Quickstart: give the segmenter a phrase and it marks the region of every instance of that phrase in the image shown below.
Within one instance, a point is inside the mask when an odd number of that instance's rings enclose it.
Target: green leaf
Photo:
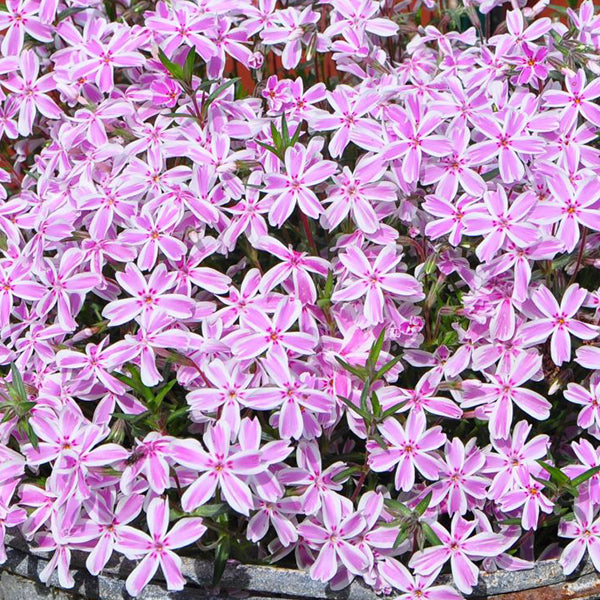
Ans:
[[[273,142],[278,151],[283,155],[285,149],[283,143],[281,135],[275,126],[274,122],[270,122],[270,129]]]
[[[21,419],[18,425],[21,425],[24,432],[35,450],[39,449],[39,439],[37,435],[33,429],[29,421],[25,419]]]
[[[113,413],[115,418],[133,423],[139,422],[153,414],[147,410],[143,412],[138,414]]]
[[[369,420],[372,416],[370,414],[364,411],[359,407],[358,407],[348,399],[342,396],[338,396],[338,398],[351,409],[355,412],[365,420]]]
[[[167,418],[167,425],[169,425],[181,417],[186,415],[189,411],[189,406],[184,406],[172,411]]]
[[[420,522],[420,526],[426,538],[431,545],[441,545],[442,543],[438,536],[428,523],[424,522]]]
[[[19,402],[27,402],[28,398],[25,386],[23,380],[19,371],[14,362],[11,366],[11,371],[12,379],[11,386],[15,391]]]
[[[536,481],[544,486],[543,489],[545,489],[549,490],[552,494],[557,493],[559,489],[557,485],[550,480],[546,480],[532,475],[531,477]]]
[[[336,361],[347,371],[363,380],[367,379],[367,374],[366,370],[362,367],[355,367],[349,364],[338,356],[335,356]]]
[[[161,389],[156,395],[153,402],[155,408],[158,408],[161,404],[165,397],[168,393],[174,386],[177,382],[177,380],[173,379],[164,386]]]
[[[183,77],[185,82],[189,85],[191,84],[196,57],[195,48],[191,47],[187,55],[183,68]]]
[[[56,20],[57,24],[63,20],[71,16],[80,12],[94,8],[95,7],[90,6],[86,7],[71,7],[66,9],[57,14]]]
[[[271,152],[278,158],[282,161],[283,161],[283,157],[282,157],[280,152],[274,147],[263,142],[256,140],[255,142],[260,146]]]
[[[184,73],[184,69],[179,65],[170,60],[159,46],[158,51],[159,60],[171,75],[175,79],[181,81],[185,81]]]
[[[324,290],[324,297],[330,299],[333,292],[334,282],[333,271],[329,270],[328,272]]]
[[[206,112],[210,106],[221,94],[224,91],[229,87],[236,84],[240,80],[239,76],[231,79],[219,86],[211,93],[206,98],[203,103],[202,110],[203,116],[206,116]]]
[[[286,119],[284,114],[282,114],[282,125],[281,136],[287,147],[289,144],[289,132]]]
[[[508,518],[510,519],[506,519],[499,521],[500,524],[511,525],[520,525],[521,523],[521,518]]]
[[[373,414],[376,418],[380,417],[382,412],[382,408],[378,398],[376,392],[372,392],[371,395],[371,402],[373,410]]]
[[[408,537],[409,533],[409,529],[406,525],[402,525],[399,527],[399,531],[398,535],[395,540],[393,546],[394,549],[398,548]]]
[[[383,439],[375,430],[371,435],[372,439],[385,451],[389,450],[389,446]]]
[[[384,499],[384,503],[387,508],[400,514],[405,517],[412,517],[413,511],[400,501],[388,498]]]
[[[351,475],[362,470],[360,467],[352,466],[335,475],[332,479],[336,482],[341,482],[347,479]]]
[[[375,373],[374,377],[374,381],[382,379],[385,374],[389,371],[401,360],[401,356],[396,356],[389,361],[380,369]]]
[[[373,346],[372,346],[367,359],[367,367],[371,373],[375,368],[385,340],[386,329],[383,327],[378,337]]]
[[[196,89],[196,91],[208,91],[214,84],[218,83],[219,80],[215,79],[208,79],[210,80],[205,80],[200,83]]]
[[[115,3],[114,0],[104,0],[104,2],[103,2],[108,18],[109,21],[115,21],[117,16],[116,13]]]
[[[546,471],[550,474],[552,482],[556,484],[560,487],[567,486],[571,484],[571,479],[558,468],[554,466],[548,464],[540,460],[535,461]]]
[[[500,169],[496,168],[491,171],[487,173],[483,174],[481,174],[481,176],[486,182],[489,181],[494,180],[499,174],[499,170]]]
[[[575,478],[571,480],[571,484],[576,488],[595,475],[600,472],[600,465],[595,467],[591,468]]]
[[[364,385],[361,393],[360,400],[360,404],[361,410],[367,414],[370,421],[371,415],[368,411],[367,399],[368,399],[370,391],[370,380],[367,380]]]
[[[4,413],[2,419],[0,423],[6,423],[13,419],[16,416],[13,407],[2,407],[1,409]]]
[[[430,503],[432,498],[432,492],[429,492],[426,497],[419,502],[415,508],[415,513],[420,517],[424,514],[429,506]]]
[[[181,513],[180,512],[181,516],[190,517],[215,517],[227,513],[229,509],[228,505],[224,503],[218,503],[216,504],[209,504],[203,505],[197,508],[189,513]]]
[[[129,372],[133,383],[132,388],[145,398],[148,403],[152,403],[154,399],[154,395],[151,389],[144,384],[142,380],[139,368],[135,365],[131,364],[127,364],[126,368]]]
[[[297,126],[293,136],[289,143],[289,147],[293,147],[298,143],[301,132],[301,127],[300,122]]]
[[[402,401],[402,402],[397,403],[392,406],[383,412],[380,418],[381,422],[382,421],[396,414],[406,403],[406,401]]]
[[[213,579],[213,586],[217,586],[221,579],[225,569],[230,554],[231,542],[229,536],[221,536],[218,542],[215,552]]]
[[[29,412],[32,408],[36,406],[37,402],[26,401],[28,402],[22,402],[19,407],[21,414],[25,414]]]
[[[198,117],[195,115],[187,113],[181,113],[175,112],[173,113],[168,113],[168,115],[167,116],[175,118],[188,118],[193,119],[197,121],[199,121]]]

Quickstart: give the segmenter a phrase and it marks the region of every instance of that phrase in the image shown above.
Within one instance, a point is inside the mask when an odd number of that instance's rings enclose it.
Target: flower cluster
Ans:
[[[524,8],[512,1],[494,32],[486,15],[501,2],[472,0],[452,10],[440,5],[438,25],[416,26],[422,7],[389,0],[189,0],[155,1],[5,0],[0,17],[0,564],[6,557],[5,534],[20,535],[48,561],[42,580],[57,572],[61,586],[72,587],[71,551],[85,552],[89,572],[97,576],[115,555],[135,561],[125,587],[138,596],[160,567],[169,590],[183,589],[180,551],[205,553],[214,548],[217,574],[228,558],[294,565],[337,590],[360,578],[377,591],[449,600],[471,593],[481,570],[528,569],[540,558],[559,558],[567,574],[588,554],[600,571],[600,103],[600,21],[590,0],[556,20],[541,14],[546,2]],[[436,581],[443,570],[452,572],[454,587]]]

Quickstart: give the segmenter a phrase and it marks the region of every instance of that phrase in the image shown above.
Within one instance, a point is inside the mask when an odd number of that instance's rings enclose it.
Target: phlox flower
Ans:
[[[474,439],[470,440],[465,446],[459,438],[453,438],[451,442],[447,440],[444,448],[445,460],[440,469],[439,480],[431,486],[432,497],[430,505],[435,506],[445,500],[449,514],[459,513],[463,515],[480,500],[486,498],[489,481],[485,478],[478,475],[481,471],[486,459],[484,454],[475,446]]]
[[[328,191],[327,201],[331,203],[325,211],[321,219],[324,225],[331,230],[338,226],[350,212],[354,221],[361,230],[366,233],[374,233],[379,227],[379,219],[373,206],[378,202],[393,202],[396,198],[396,186],[390,181],[381,180],[387,168],[384,162],[379,157],[375,156],[361,159],[354,170],[344,167],[341,174],[333,177],[335,183]]]
[[[23,523],[27,517],[27,513],[23,508],[11,503],[13,495],[19,483],[19,479],[15,478],[11,480],[5,480],[0,486],[0,565],[4,563],[7,558],[5,546],[4,542],[7,528],[12,528]]]
[[[169,531],[169,505],[168,500],[160,498],[154,498],[150,503],[146,512],[147,516],[149,535],[128,525],[121,526],[118,549],[131,559],[143,558],[127,578],[126,583],[127,592],[133,596],[138,596],[146,585],[161,566],[169,590],[179,590],[183,589],[185,582],[181,572],[182,563],[181,558],[173,551],[179,548],[190,545],[201,537],[207,529],[201,518],[195,517],[180,519]]]
[[[543,284],[531,295],[536,307],[542,314],[542,318],[535,318],[521,328],[521,334],[528,340],[528,344],[536,344],[544,341],[551,335],[551,356],[554,363],[559,366],[571,358],[571,342],[570,335],[587,340],[595,338],[600,330],[597,326],[591,325],[575,318],[578,311],[585,301],[587,291],[576,284],[572,284],[566,291],[561,301],[560,305],[550,291]]]
[[[301,495],[302,506],[305,513],[310,515],[316,513],[322,505],[327,496],[337,496],[343,487],[342,483],[335,479],[348,467],[344,462],[337,461],[323,469],[321,453],[315,440],[301,440],[298,445],[297,456],[298,467],[284,467],[278,476],[281,483],[287,486],[300,486],[298,491]]]
[[[442,543],[440,545],[427,548],[414,554],[408,564],[416,573],[426,576],[438,571],[441,566],[450,560],[453,578],[455,583],[459,590],[466,594],[470,594],[478,579],[478,569],[472,560],[488,556],[495,556],[505,549],[506,542],[500,534],[489,532],[483,532],[471,535],[476,526],[476,521],[467,521],[456,513],[452,520],[450,532],[436,521],[430,525]]]
[[[35,540],[37,544],[36,550],[40,552],[53,552],[53,555],[39,575],[40,581],[47,583],[54,572],[57,571],[59,584],[64,588],[72,588],[75,584],[75,580],[69,569],[72,556],[72,550],[79,550],[86,541],[93,538],[93,531],[86,536],[78,528],[77,522],[81,509],[80,501],[71,496],[64,504],[60,510],[51,512],[50,526],[48,530],[37,534]]]
[[[579,462],[567,465],[564,468],[565,473],[572,479],[573,479],[589,470],[600,466],[600,449],[594,446],[591,442],[584,438],[571,442],[571,448],[575,456]],[[600,504],[600,474],[596,473],[579,487],[579,498],[589,497],[591,501],[596,505]]]
[[[171,436],[164,436],[157,432],[152,431],[145,436],[143,440],[136,440],[133,450],[121,477],[119,484],[122,492],[129,495],[133,491],[136,480],[140,474],[144,475],[150,489],[158,495],[163,494],[165,490],[170,487],[169,470],[172,460],[170,450]]]
[[[499,184],[495,191],[489,191],[484,194],[484,204],[487,214],[472,209],[464,218],[465,230],[466,235],[482,235],[484,239],[477,248],[477,256],[482,260],[487,262],[494,256],[508,239],[518,247],[529,247],[538,239],[538,230],[528,221],[528,217],[538,200],[533,193],[525,193],[516,198],[510,206],[504,188]]]
[[[123,271],[116,274],[118,283],[133,297],[113,301],[106,306],[103,311],[103,316],[109,319],[111,326],[119,325],[132,320],[141,313],[152,311],[161,311],[175,318],[187,318],[192,315],[195,304],[193,300],[181,294],[164,293],[174,287],[176,280],[176,273],[168,272],[164,263],[159,264],[150,275],[147,282],[138,267],[129,262]]]
[[[234,361],[225,363],[220,359],[216,359],[205,366],[203,371],[212,386],[193,390],[187,396],[187,401],[191,408],[193,419],[201,421],[206,413],[219,411],[220,419],[228,425],[233,439],[238,433],[241,421],[240,411],[242,407],[252,407],[256,409],[265,408],[261,404],[252,402],[252,393],[254,389],[250,387],[254,377],[244,370],[241,363]]]
[[[0,13],[0,26],[5,32],[1,46],[2,56],[18,56],[22,52],[25,34],[29,35],[39,41],[46,43],[52,42],[52,28],[40,18],[40,3],[30,0],[7,0],[6,5],[7,12]]]
[[[301,11],[294,7],[290,7],[277,12],[272,22],[266,24],[260,35],[265,44],[270,45],[285,44],[282,53],[282,64],[285,69],[294,69],[300,61],[302,50],[302,41],[308,41],[310,31],[319,18],[318,13],[312,10],[312,6],[307,6]]]
[[[317,413],[326,414],[331,412],[334,403],[328,394],[316,388],[314,378],[307,373],[303,373],[298,376],[292,373],[285,355],[272,357],[263,360],[263,366],[269,377],[275,385],[262,387],[250,392],[250,405],[268,408],[280,407],[278,426],[281,436],[285,439],[293,438],[297,439],[307,434],[305,430],[305,421],[310,418],[311,413]]]
[[[163,378],[156,367],[156,355],[162,348],[169,348],[182,352],[188,349],[191,335],[186,331],[173,327],[173,318],[160,311],[146,311],[139,318],[139,329],[135,335],[126,334],[123,339],[112,345],[103,352],[107,368],[116,369],[128,362],[139,363],[140,367],[140,377],[143,383],[148,386],[157,385]]]
[[[98,39],[89,39],[82,47],[83,52],[89,57],[73,67],[71,74],[74,79],[85,77],[93,77],[100,90],[105,93],[111,91],[114,86],[114,67],[135,67],[143,65],[145,58],[137,50],[141,44],[139,37],[131,34],[127,27],[115,31],[108,42],[104,42]]]
[[[110,559],[115,549],[118,549],[122,532],[127,531],[123,529],[140,514],[145,497],[137,493],[129,496],[122,496],[117,502],[113,488],[104,493],[101,492],[83,502],[91,522],[85,524],[82,531],[84,541],[88,541],[92,529],[95,535],[93,539],[97,540],[86,560],[86,566],[91,575],[98,575],[104,568]],[[77,538],[77,534],[73,537]]]
[[[398,408],[399,412],[412,411],[418,411],[451,418],[458,418],[462,417],[462,411],[453,400],[436,394],[442,375],[439,369],[434,368],[423,375],[415,385],[414,389],[407,389],[396,386],[390,386],[382,389],[379,394],[382,407],[389,408],[395,405],[402,403]]]
[[[421,167],[423,160],[423,154],[438,157],[445,157],[451,153],[453,146],[449,139],[443,135],[433,133],[439,126],[442,121],[442,116],[434,111],[428,111],[423,114],[423,108],[413,96],[407,103],[407,110],[397,107],[390,108],[389,114],[393,131],[399,137],[399,141],[393,141],[383,153],[383,159],[392,160],[402,159],[402,174],[407,182],[413,182],[419,179]]]
[[[365,521],[361,514],[344,510],[344,504],[337,498],[333,496],[326,496],[323,500],[320,515],[304,521],[298,527],[299,534],[313,547],[318,548],[319,552],[317,557],[310,570],[311,578],[325,582],[331,580],[336,574],[339,562],[352,573],[359,574],[368,566],[368,559],[351,541],[365,528]]]
[[[415,468],[428,480],[437,480],[442,467],[440,459],[433,451],[444,444],[446,437],[439,425],[426,430],[426,420],[424,412],[412,410],[409,414],[404,427],[393,417],[388,418],[377,427],[388,447],[384,449],[376,441],[368,441],[367,446],[369,453],[369,463],[372,469],[377,472],[388,471],[395,467],[395,489],[406,491],[411,490],[415,483]]]
[[[384,291],[402,297],[419,296],[422,292],[421,284],[412,276],[404,273],[396,272],[395,267],[400,263],[402,256],[397,254],[393,246],[382,248],[372,265],[362,250],[354,246],[348,246],[344,254],[339,257],[342,264],[351,277],[344,280],[344,286],[334,291],[331,300],[337,302],[354,300],[365,296],[363,311],[364,317],[368,324],[374,325],[383,321],[384,300]]]
[[[298,320],[301,312],[301,307],[298,301],[286,297],[281,299],[272,318],[268,317],[263,311],[255,308],[249,308],[243,322],[244,328],[232,336],[232,346],[234,353],[237,357],[246,359],[255,357],[266,351],[270,352],[292,351],[303,355],[312,354],[317,340],[310,333],[289,331]]]
[[[583,406],[578,415],[577,424],[583,428],[589,428],[593,425],[600,427],[600,380],[596,378],[591,381],[589,390],[579,384],[571,382],[563,393],[564,397],[571,402]]]
[[[123,394],[127,388],[119,380],[109,373],[110,363],[106,349],[106,345],[109,339],[105,337],[100,344],[88,344],[85,350],[85,354],[67,349],[59,351],[56,355],[57,364],[62,368],[69,369],[79,369],[78,373],[82,380],[88,381],[92,384],[97,378],[105,385],[107,389],[116,394]]]
[[[459,186],[472,198],[480,198],[487,189],[486,183],[473,167],[476,165],[476,161],[469,157],[467,153],[470,140],[470,131],[466,125],[456,125],[448,133],[448,137],[452,139],[455,145],[452,155],[440,158],[440,165],[431,165],[423,176],[421,181],[426,185],[437,182],[435,192],[436,196],[449,202],[455,197]]]
[[[586,84],[586,76],[583,69],[580,69],[575,73],[568,74],[565,80],[567,91],[552,89],[545,92],[543,98],[548,106],[557,107],[563,107],[564,114],[568,117],[573,113],[582,115],[585,119],[598,127],[600,124],[600,107],[592,101],[600,97],[600,82],[596,80]]]
[[[215,45],[216,51],[207,63],[207,72],[210,78],[216,78],[222,76],[226,61],[228,55],[241,64],[247,67],[252,56],[252,52],[244,43],[248,41],[247,31],[242,27],[232,27],[232,23],[231,19],[224,17],[219,17],[214,28],[211,28],[211,39]]]
[[[367,115],[376,107],[380,95],[373,91],[357,93],[349,86],[340,85],[334,90],[327,93],[327,99],[334,111],[334,115],[321,111],[311,113],[309,124],[317,131],[330,131],[335,130],[328,147],[330,153],[333,158],[339,157],[350,141],[365,149],[375,151],[381,149],[383,143],[381,129],[378,123]]]
[[[413,574],[401,563],[393,557],[386,557],[381,568],[381,572],[386,582],[394,588],[404,592],[396,598],[399,600],[462,600],[462,595],[452,587],[448,585],[432,585],[437,578],[439,571],[435,571],[431,574],[426,576],[417,574]]]
[[[479,212],[483,207],[473,198],[467,195],[461,195],[454,204],[445,198],[435,195],[426,196],[426,200],[421,207],[431,215],[437,218],[427,223],[425,228],[425,232],[432,240],[448,234],[449,243],[455,246],[459,244],[465,231],[465,217],[472,212]]]
[[[507,512],[520,508],[522,527],[527,530],[536,529],[538,524],[540,511],[549,515],[553,510],[554,504],[543,492],[544,484],[537,480],[528,472],[521,470],[516,472],[516,477],[519,485],[515,490],[505,493],[500,500],[501,509]]]
[[[56,103],[47,93],[55,89],[54,77],[52,73],[48,73],[38,78],[40,65],[38,57],[33,50],[23,50],[19,56],[19,66],[20,76],[13,72],[7,80],[3,81],[2,85],[14,93],[14,97],[19,106],[18,131],[20,135],[27,136],[31,134],[37,110],[49,119],[57,119],[61,117],[62,111]]]
[[[134,223],[132,227],[125,230],[118,238],[124,243],[142,247],[139,250],[137,264],[142,271],[150,270],[155,266],[159,250],[172,261],[178,261],[186,252],[187,248],[184,243],[172,235],[173,231],[180,219],[179,211],[173,205],[165,204],[159,209],[155,219],[152,215],[146,213],[134,219]]]
[[[65,331],[72,331],[78,326],[74,318],[81,307],[83,295],[102,282],[101,276],[95,274],[82,272],[75,273],[83,264],[83,254],[78,248],[69,248],[61,257],[57,268],[51,260],[47,259],[40,277],[48,289],[37,305],[37,314],[41,316],[45,315],[56,305],[58,322]]]
[[[17,263],[6,269],[0,263],[0,330],[4,329],[9,323],[15,297],[25,300],[32,301],[38,301],[44,296],[46,289],[31,277],[31,270],[27,267],[25,263]]]
[[[523,56],[518,56],[514,58],[520,66],[520,72],[517,81],[520,85],[527,84],[537,85],[539,81],[544,81],[547,77],[550,70],[547,60],[548,52],[548,48],[533,48],[525,42],[522,46]]]
[[[214,313],[213,317],[222,321],[225,327],[229,327],[240,318],[245,318],[251,309],[256,309],[266,311],[270,309],[274,310],[282,298],[274,293],[264,295],[260,293],[260,286],[262,279],[261,274],[256,267],[247,271],[238,290],[233,286],[229,286],[229,294],[220,299],[225,306]]]
[[[269,292],[278,285],[291,278],[295,292],[302,303],[315,303],[317,295],[316,287],[309,273],[315,273],[326,278],[329,268],[329,262],[319,257],[310,256],[306,253],[296,251],[286,247],[276,239],[265,236],[258,239],[256,243],[257,247],[278,258],[281,262],[262,275],[259,291],[265,293]]]
[[[280,227],[290,216],[297,204],[304,214],[312,218],[317,218],[323,211],[323,207],[311,187],[323,182],[329,178],[337,169],[337,165],[332,161],[319,160],[313,161],[306,148],[298,144],[286,150],[284,163],[286,174],[266,174],[265,182],[268,192],[262,202],[269,207],[269,221],[271,225]]]
[[[461,404],[462,408],[469,408],[483,404],[487,405],[490,411],[489,429],[493,438],[506,438],[509,434],[513,416],[513,402],[526,413],[538,420],[545,420],[550,414],[551,404],[540,394],[523,386],[541,367],[542,357],[534,353],[523,353],[508,369],[487,375],[491,383],[480,384],[468,389],[465,395],[465,399]]]
[[[374,0],[362,0],[359,2],[353,2],[346,0],[336,0],[333,4],[336,14],[332,24],[325,30],[324,35],[333,36],[340,33],[345,34],[349,29],[354,33],[371,33],[377,36],[383,37],[387,37],[395,35],[398,29],[397,25],[389,19],[374,16],[379,12],[379,6]]]
[[[587,551],[596,569],[600,571],[600,520],[595,513],[594,505],[588,500],[576,500],[574,507],[574,519],[570,521],[564,520],[560,522],[558,536],[573,539],[564,549],[560,558],[560,562],[566,576],[572,573],[580,562]]]
[[[551,201],[539,203],[535,209],[532,218],[543,224],[559,223],[556,235],[557,239],[563,242],[567,251],[572,252],[580,239],[580,225],[596,231],[600,231],[600,216],[595,205],[600,198],[600,183],[594,178],[582,181],[574,185],[562,171],[557,170],[548,180],[548,185],[552,194]]]
[[[174,461],[183,466],[203,474],[186,489],[182,497],[182,507],[186,512],[190,512],[210,499],[219,485],[224,499],[233,509],[245,515],[254,507],[251,490],[241,477],[258,473],[267,467],[262,463],[260,451],[248,451],[234,452],[230,446],[230,432],[228,426],[221,420],[204,434],[203,440],[207,450],[204,449],[199,441],[194,439],[173,439],[171,446],[171,455]]]
[[[494,475],[488,491],[488,497],[495,500],[501,500],[505,493],[514,489],[520,485],[517,475],[521,471],[526,477],[529,473],[539,477],[544,470],[536,461],[546,456],[550,442],[549,436],[543,434],[535,436],[531,440],[526,441],[532,429],[532,425],[523,419],[515,425],[512,436],[505,438],[492,438],[492,445],[494,452],[487,453],[482,471],[487,474]]]
[[[513,111],[509,111],[504,118],[503,124],[494,116],[479,115],[476,120],[477,128],[490,140],[480,142],[472,146],[469,150],[469,156],[480,164],[497,157],[501,177],[503,182],[508,184],[522,179],[525,173],[525,169],[520,155],[531,156],[542,152],[544,147],[541,138],[526,132],[527,122],[524,114]]]
[[[194,48],[205,61],[211,58],[217,51],[215,44],[206,35],[207,30],[214,25],[214,18],[212,14],[195,13],[184,4],[182,7],[172,11],[160,10],[147,18],[146,22],[148,27],[157,32],[162,37],[161,46],[168,57],[183,44]]]
[[[510,40],[510,42],[525,48],[527,43],[531,43],[545,35],[551,28],[552,24],[550,19],[546,17],[537,19],[531,24],[526,27],[523,12],[517,8],[507,12],[506,19],[506,24],[508,31],[504,36]],[[497,39],[491,38],[491,42],[497,42]]]
[[[286,497],[273,502],[262,500],[257,500],[256,512],[251,518],[248,523],[247,534],[247,538],[255,543],[264,538],[267,533],[271,525],[277,534],[277,538],[282,545],[286,547],[298,540],[298,536],[297,525],[294,521],[296,516],[301,512],[302,504],[299,499],[292,497]]]

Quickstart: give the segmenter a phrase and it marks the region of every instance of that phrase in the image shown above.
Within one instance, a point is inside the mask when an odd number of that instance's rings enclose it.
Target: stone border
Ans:
[[[159,583],[150,583],[139,598],[143,600],[285,600],[317,599],[330,600],[377,600],[381,598],[357,580],[344,590],[334,593],[324,584],[311,580],[307,573],[278,567],[246,565],[230,563],[225,570],[219,590],[212,589],[212,564],[208,561],[183,557],[183,572],[188,584],[182,592],[169,592]],[[96,600],[123,600],[129,598],[124,587],[124,580],[135,564],[125,559],[112,559],[99,577],[91,576],[83,567],[86,555],[74,553],[72,564],[75,581],[74,588],[62,591],[55,572],[47,586],[39,582],[39,574],[49,562],[46,558],[29,552],[23,538],[7,536],[7,560],[0,568],[0,600],[73,600],[77,599]],[[590,562],[586,562],[572,577],[565,578],[557,560],[538,562],[532,569],[524,571],[483,573],[470,599],[485,598],[492,600],[600,600],[600,574],[596,572]]]

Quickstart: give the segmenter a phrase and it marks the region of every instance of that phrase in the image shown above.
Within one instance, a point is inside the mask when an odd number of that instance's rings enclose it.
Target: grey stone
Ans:
[[[0,600],[75,600],[82,597],[54,588],[45,587],[41,584],[26,578],[4,571],[0,574]]]
[[[302,600],[306,599],[355,600],[376,600],[380,597],[357,580],[344,590],[335,593],[324,584],[311,580],[307,573],[296,570],[265,566],[256,566],[231,563],[226,568],[219,589],[211,589],[212,565],[209,561],[183,558],[183,573],[189,585],[181,592],[170,592],[166,590],[160,575],[144,590],[140,600]],[[61,590],[55,573],[46,586],[39,583],[39,575],[48,562],[46,558],[32,554],[23,539],[16,537],[7,537],[7,560],[0,569],[0,600],[128,600],[124,581],[136,563],[122,559],[113,559],[99,577],[91,576],[84,568],[85,554],[74,553],[72,563],[75,585],[71,590]],[[501,571],[482,574],[471,598],[486,598],[490,600],[561,600],[568,598],[580,600],[600,600],[600,574],[595,572],[590,562],[585,562],[570,578],[565,578],[557,561],[540,561],[531,570],[513,572]]]

